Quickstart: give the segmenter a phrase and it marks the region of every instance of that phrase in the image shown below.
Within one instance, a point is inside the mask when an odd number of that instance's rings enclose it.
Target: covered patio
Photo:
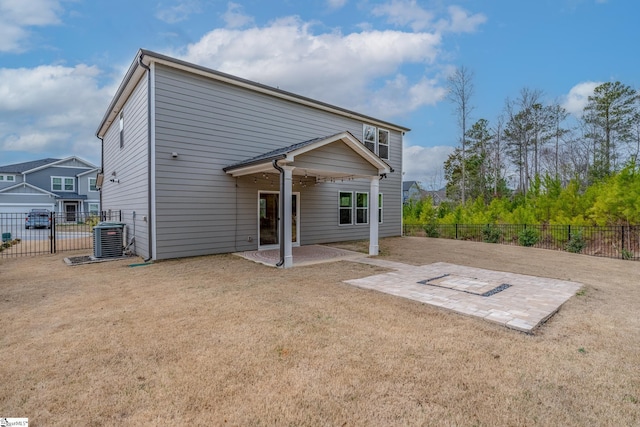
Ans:
[[[275,265],[284,268],[291,268],[294,264],[294,259],[292,239],[292,191],[294,176],[303,177],[314,177],[317,182],[333,182],[341,180],[365,179],[369,181],[369,255],[378,255],[379,249],[378,215],[379,181],[393,171],[388,164],[365,146],[349,132],[345,131],[331,136],[313,139],[269,152],[224,168],[225,172],[233,177],[256,176],[277,171],[280,177],[279,184],[281,197],[279,197],[278,241],[279,249],[274,252],[268,250],[269,258],[274,254],[278,254],[278,260]],[[297,252],[305,251],[303,246]]]

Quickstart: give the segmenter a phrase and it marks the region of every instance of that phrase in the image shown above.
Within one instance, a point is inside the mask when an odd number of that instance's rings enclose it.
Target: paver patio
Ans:
[[[529,333],[555,313],[570,298],[582,287],[581,283],[469,267],[440,262],[422,266],[414,266],[372,258],[361,258],[356,261],[395,269],[396,271],[344,282],[361,288],[370,289],[418,301],[498,323],[510,328]]]
[[[428,304],[501,324],[509,328],[528,333],[532,333],[542,323],[550,317],[584,285],[575,282],[489,270],[440,262],[421,266],[416,266],[375,258],[371,258],[364,254],[322,245],[293,247],[294,266],[299,266],[341,260],[369,264],[396,270],[391,272],[362,278],[344,281],[348,284],[422,302]],[[237,254],[247,259],[274,267],[279,257],[279,249],[252,251]]]

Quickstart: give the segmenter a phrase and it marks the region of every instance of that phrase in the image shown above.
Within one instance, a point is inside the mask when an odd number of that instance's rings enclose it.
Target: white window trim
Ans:
[[[100,214],[99,203],[87,203],[87,207],[89,215],[90,214],[92,214],[92,210],[91,207],[94,206],[96,207],[95,211],[97,216],[98,215]]]
[[[2,174],[4,175],[0,175],[0,181],[5,182],[16,182],[15,177],[15,175],[6,175]]]
[[[391,133],[388,129],[378,128],[376,133],[377,139],[377,149],[378,153],[377,153],[380,157],[381,158],[385,160],[389,160],[390,156],[390,143]],[[387,144],[381,144],[379,140],[379,136],[381,132],[385,132],[387,135]],[[379,153],[380,149],[380,145],[385,145],[387,148],[387,157],[381,157]]]
[[[354,224],[354,205],[355,207],[354,199],[354,195],[353,191],[338,191],[338,226],[349,226]],[[351,206],[347,208],[341,206],[341,193],[349,193],[351,196],[350,201],[351,199]],[[351,213],[351,221],[348,223],[341,223],[341,215],[340,215],[342,210],[346,210],[349,209]]]
[[[391,133],[389,130],[364,123],[363,124],[362,141],[363,145],[368,148],[382,159],[385,160],[390,160],[390,145]],[[387,146],[387,157],[380,157],[380,147],[379,138],[380,132],[385,132],[387,135],[387,144],[381,144]],[[366,138],[366,132],[368,128],[373,129],[373,140]],[[373,144],[373,150],[371,150],[367,144]]]
[[[97,181],[96,178],[88,178],[88,191],[95,192],[97,192],[98,191],[96,185]],[[92,180],[93,182],[94,189],[91,188],[91,184]]]
[[[355,192],[355,202],[354,207],[355,225],[369,225],[369,211],[370,207],[369,198],[369,192]],[[358,207],[358,195],[362,194],[366,195],[366,207]],[[358,222],[358,210],[364,210],[365,212],[364,218],[366,222]]]
[[[51,176],[51,191],[64,192],[75,192],[75,179],[72,177],[55,176]],[[54,189],[54,179],[55,179],[57,178],[61,179],[61,189],[59,190]],[[73,187],[71,190],[66,190],[66,180],[71,180]]]

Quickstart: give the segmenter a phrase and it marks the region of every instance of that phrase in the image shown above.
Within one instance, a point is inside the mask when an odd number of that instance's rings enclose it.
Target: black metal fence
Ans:
[[[29,256],[87,249],[93,249],[93,227],[101,221],[121,221],[121,211],[98,212],[66,212],[60,213],[34,210],[26,213],[0,213],[0,231],[2,239],[0,246],[0,258],[25,256]]]
[[[640,260],[640,226],[582,226],[560,225],[498,224],[472,225],[466,224],[404,224],[403,229],[404,235],[443,238],[501,244],[527,246],[546,249],[559,250],[595,256],[633,260]]]

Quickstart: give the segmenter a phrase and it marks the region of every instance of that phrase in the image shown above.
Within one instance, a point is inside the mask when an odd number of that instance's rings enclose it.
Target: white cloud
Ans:
[[[441,30],[457,33],[468,33],[475,32],[480,25],[486,22],[486,16],[480,13],[472,15],[470,15],[468,11],[458,6],[453,5],[448,8],[450,16],[450,21],[444,21],[444,28]]]
[[[416,0],[392,0],[391,2],[377,6],[372,10],[373,15],[378,16],[387,16],[388,22],[400,26],[409,26],[415,31],[419,31],[427,29],[433,25],[434,15],[433,13],[424,9],[417,4]]]
[[[240,28],[254,23],[254,18],[243,13],[243,9],[242,5],[233,2],[229,2],[226,11],[222,16],[226,24],[227,28]]]
[[[586,82],[582,82],[572,87],[568,94],[563,98],[562,107],[566,109],[571,114],[577,117],[581,117],[585,106],[587,105],[589,96],[593,95],[594,89],[603,82],[596,82],[588,81]]]
[[[183,59],[249,79],[314,98],[370,114],[387,116],[417,109],[422,105],[433,104],[443,97],[443,89],[438,87],[438,81],[423,78],[417,81],[409,81],[401,73],[402,67],[408,64],[431,64],[437,59],[442,38],[437,34],[426,32],[368,31],[346,34],[336,31],[327,33],[315,34],[311,23],[304,22],[296,17],[288,17],[273,22],[262,28],[255,27],[245,30],[217,29],[205,35],[197,42],[188,46],[184,52],[178,53]]]
[[[328,3],[329,8],[334,9],[339,9],[345,6],[347,2],[347,0],[327,0],[327,5]]]
[[[114,91],[113,88],[99,87],[98,80],[100,73],[98,68],[81,64],[74,67],[54,66],[41,66],[34,68],[0,69],[0,151],[19,151],[43,155],[47,153],[58,153],[77,154],[95,162],[99,162],[100,150],[94,132]]]
[[[386,16],[389,23],[399,26],[409,26],[413,31],[435,30],[442,32],[450,32],[459,33],[476,31],[478,26],[486,21],[486,16],[480,13],[472,15],[464,9],[458,6],[453,5],[448,7],[449,18],[440,18],[436,23],[436,17],[434,12],[424,9],[418,4],[416,0],[392,0],[391,2],[377,6],[372,10],[373,16]]]
[[[156,18],[169,24],[173,24],[187,20],[192,14],[201,12],[200,0],[179,0],[172,6],[164,7],[166,6],[160,6],[156,13]]]
[[[62,9],[58,0],[0,0],[0,52],[20,52],[26,49],[25,45],[30,35],[28,28],[30,27],[54,25],[60,24],[59,14]]]
[[[445,185],[443,165],[448,156],[454,151],[454,147],[448,146],[423,147],[419,146],[405,145],[403,152],[403,181],[410,181],[414,180],[420,182],[423,188],[429,190],[437,190],[441,188]]]

